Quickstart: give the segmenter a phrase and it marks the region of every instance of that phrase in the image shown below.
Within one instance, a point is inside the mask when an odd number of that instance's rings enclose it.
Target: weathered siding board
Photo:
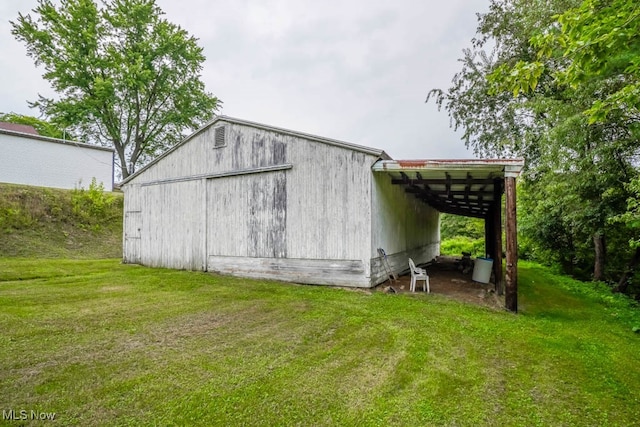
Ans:
[[[287,254],[293,258],[332,259],[354,259],[369,260],[368,250],[369,246],[370,212],[371,164],[377,159],[373,156],[323,144],[300,139],[289,147],[289,159],[294,165],[289,178]]]
[[[209,256],[208,270],[213,272],[251,278],[263,278],[298,283],[335,285],[349,287],[369,287],[369,281],[366,275],[367,270],[364,263],[359,260],[330,260],[308,259],[275,258],[234,257],[222,256]]]
[[[208,220],[207,228],[208,255],[221,255],[253,257],[271,257],[280,258],[286,256],[286,171],[264,173],[208,180],[207,187],[207,216]]]
[[[403,272],[407,273],[409,268],[408,262],[408,258],[411,258],[418,263],[422,263],[426,260],[432,260],[439,252],[439,243],[432,243],[423,246],[392,254],[387,254],[387,260],[391,269],[398,274]],[[371,280],[373,284],[381,283],[389,278],[382,263],[382,257],[376,257],[371,260]]]
[[[151,182],[159,180],[198,175],[207,173],[211,171],[211,166],[209,163],[210,157],[214,148],[214,130],[210,128],[200,133],[187,143],[179,146],[160,161],[154,164],[135,180],[138,183]]]
[[[168,155],[158,162],[152,165],[135,180],[141,183],[217,173],[229,172],[254,168],[287,164],[287,156],[286,149],[287,143],[292,137],[273,133],[229,123],[220,123],[202,131],[193,137],[186,143],[178,146]],[[226,126],[225,146],[215,147],[215,129],[221,126]]]
[[[370,249],[372,258],[371,275],[373,283],[378,283],[384,280],[386,276],[377,252],[378,247],[385,249],[392,269],[397,273],[408,269],[407,261],[410,256],[418,264],[429,261],[439,254],[440,246],[440,228],[438,211],[418,200],[412,195],[406,193],[402,187],[392,185],[389,176],[383,173],[373,173],[372,222],[372,245]]]
[[[248,251],[246,222],[248,217],[249,197],[247,191],[243,191],[249,178],[245,176],[207,180],[207,255],[246,256]]]
[[[139,211],[128,211],[124,213],[124,225],[123,229],[124,235],[124,263],[141,263],[141,239],[142,217],[142,213]]]
[[[247,255],[255,257],[268,257],[281,258],[286,257],[286,203],[287,199],[286,186],[286,175],[284,171],[279,173],[264,174],[255,177],[251,183],[250,194],[251,199],[249,217],[249,234],[248,239],[250,251]]]
[[[126,263],[141,263],[141,233],[143,217],[141,209],[141,198],[140,185],[129,185],[124,193],[123,235],[123,261]]]
[[[360,273],[351,272],[348,276],[352,286],[364,286],[369,283],[369,247],[371,180],[371,164],[377,160],[375,156],[275,132],[233,124],[227,127],[228,142],[225,148],[214,150],[216,157],[214,163],[219,170],[233,170],[290,163],[294,165],[290,170],[274,173],[264,173],[243,177],[233,177],[210,180],[208,184],[208,208],[207,241],[209,258],[224,262],[236,261],[235,257],[249,257],[258,259],[283,258],[318,260],[358,260],[363,267]],[[288,272],[287,280],[310,284],[307,273],[294,269]],[[237,266],[212,265],[210,260],[208,267],[216,271],[230,269],[239,274]],[[262,264],[261,275],[272,274],[275,279],[284,273],[274,265],[268,264],[277,269],[269,273],[263,272],[269,267]],[[330,282],[337,279],[337,272],[333,271],[331,278],[312,279]]]
[[[203,270],[206,264],[205,255],[202,251],[204,235],[204,227],[200,208],[205,190],[201,180],[141,187],[142,199],[142,212],[143,216],[141,236],[141,261],[144,265],[193,270]]]
[[[233,140],[232,144],[233,154],[231,157],[231,170],[237,170],[249,167],[261,167],[286,163],[286,144],[285,139],[290,139],[292,138],[259,130],[250,130],[237,125],[227,125],[232,136]]]
[[[254,168],[277,165],[288,163],[287,154],[287,146],[292,137],[236,124],[226,123],[226,129],[227,141],[226,146],[215,149],[211,152],[213,155],[210,160],[217,170],[224,171],[240,170]]]

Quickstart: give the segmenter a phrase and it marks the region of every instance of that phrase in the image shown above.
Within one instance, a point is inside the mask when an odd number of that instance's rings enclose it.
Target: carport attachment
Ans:
[[[488,255],[495,260],[493,267],[495,278],[496,292],[500,295],[505,294],[506,309],[517,313],[517,233],[516,210],[516,180],[524,166],[524,159],[473,159],[471,160],[380,160],[373,165],[373,172],[389,174],[392,184],[402,186],[407,192],[441,212],[485,219],[485,248]],[[506,194],[505,208],[506,254],[506,274],[503,282],[502,269],[502,193]]]

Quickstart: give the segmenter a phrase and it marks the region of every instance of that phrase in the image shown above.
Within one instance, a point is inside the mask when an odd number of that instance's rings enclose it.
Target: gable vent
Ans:
[[[221,147],[226,145],[226,141],[225,137],[226,131],[226,126],[223,126],[215,128],[215,133],[214,137],[215,139],[214,143],[214,147]]]

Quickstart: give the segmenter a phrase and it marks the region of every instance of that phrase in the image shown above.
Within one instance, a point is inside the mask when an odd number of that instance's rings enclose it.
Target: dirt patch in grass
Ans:
[[[504,296],[498,296],[495,291],[495,283],[486,284],[473,281],[471,272],[464,275],[456,266],[456,257],[440,256],[433,262],[424,266],[429,276],[430,290],[432,294],[441,295],[460,301],[483,306],[502,311],[505,307]],[[411,277],[408,273],[398,277],[397,283],[391,284],[394,290],[401,293],[409,293]],[[385,291],[391,283],[387,281],[375,288],[380,291]],[[423,293],[421,281],[416,287],[416,293]]]

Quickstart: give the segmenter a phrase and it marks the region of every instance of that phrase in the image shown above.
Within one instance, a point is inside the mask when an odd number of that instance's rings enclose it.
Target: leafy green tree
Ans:
[[[619,115],[616,120],[621,120],[637,134],[640,117],[640,8],[636,0],[584,0],[580,5],[554,17],[556,22],[531,38],[531,44],[538,50],[535,59],[519,61],[515,64],[500,64],[490,79],[515,92],[534,90],[540,83],[540,77],[544,71],[549,70],[551,76],[557,84],[583,89],[598,81],[602,94],[583,111],[591,123],[606,122],[610,115]],[[557,67],[558,57],[562,60],[564,67]]]
[[[450,239],[458,237],[462,237],[472,239],[484,239],[484,220],[478,218],[466,217],[462,217],[457,215],[447,214],[441,214],[441,226],[440,224],[441,239]]]
[[[0,121],[10,123],[29,125],[36,129],[40,135],[60,139],[66,138],[67,139],[72,139],[75,137],[58,126],[45,120],[42,120],[31,116],[23,115],[11,112],[12,113],[0,113]]]
[[[431,89],[426,101],[434,100],[439,108],[444,108],[450,116],[452,127],[463,130],[463,136],[466,146],[482,157],[493,156],[517,156],[526,158],[529,167],[533,166],[542,149],[540,145],[545,132],[552,126],[552,118],[542,115],[542,103],[559,96],[555,92],[556,88],[541,85],[533,91],[513,96],[510,91],[497,91],[488,76],[505,64],[531,60],[536,57],[537,51],[528,40],[541,28],[551,24],[555,15],[573,5],[580,0],[491,0],[488,13],[478,14],[477,36],[472,40],[471,48],[463,50],[461,70],[454,75],[451,86],[447,90]],[[542,82],[548,76],[540,76]]]
[[[623,184],[630,181],[637,173],[633,164],[638,146],[631,123],[634,109],[607,108],[605,121],[593,120],[592,108],[599,105],[615,105],[607,100],[610,94],[615,94],[624,79],[620,74],[587,78],[582,74],[568,77],[573,63],[560,47],[564,43],[559,41],[541,54],[541,40],[547,43],[560,27],[557,16],[570,16],[584,7],[584,2],[576,0],[529,1],[517,0],[493,0],[488,13],[479,16],[478,36],[473,43],[473,48],[465,51],[461,71],[453,77],[453,85],[446,91],[434,90],[428,95],[448,111],[454,126],[465,128],[464,139],[479,155],[524,156],[527,162],[524,190],[528,193],[521,214],[522,232],[546,254],[558,261],[569,271],[585,270],[584,266],[591,262],[594,280],[610,278],[616,268],[607,270],[605,262],[626,254],[628,249],[618,247],[620,231],[610,226],[609,219],[620,212],[628,195]],[[617,46],[622,52],[633,36],[624,31],[626,39]],[[613,52],[612,71],[623,56]],[[488,46],[493,46],[491,54],[482,50]],[[610,42],[604,41],[600,48],[605,49]]]
[[[45,116],[66,127],[71,127],[80,139],[114,147],[118,156],[122,177],[126,178],[138,167],[180,140],[185,131],[196,128],[211,118],[219,104],[218,99],[206,91],[200,76],[204,56],[194,37],[162,17],[163,13],[153,0],[105,0],[100,8],[94,0],[62,0],[58,7],[50,0],[40,0],[32,15],[20,15],[11,25],[14,36],[26,45],[28,55],[45,70],[43,75],[57,93],[57,99],[41,97],[30,105],[38,107]]]
[[[612,218],[620,218],[624,199],[630,196],[624,186],[637,176],[636,162],[640,121],[640,9],[635,2],[626,0],[586,0],[554,17],[554,21],[529,38],[530,44],[537,52],[534,58],[521,58],[516,62],[501,64],[486,77],[494,94],[510,90],[515,98],[523,94],[532,95],[545,87],[555,87],[564,97],[563,104],[571,106],[571,114],[557,115],[553,132],[565,130],[564,138],[555,138],[550,151],[555,159],[555,170],[564,171],[563,179],[570,179],[573,184],[570,191],[579,196],[580,215],[571,214],[585,228],[592,230],[595,253],[594,279],[603,279],[606,248],[604,240]],[[623,248],[617,248],[616,255],[626,252]],[[551,109],[545,108],[544,113],[548,114]]]

